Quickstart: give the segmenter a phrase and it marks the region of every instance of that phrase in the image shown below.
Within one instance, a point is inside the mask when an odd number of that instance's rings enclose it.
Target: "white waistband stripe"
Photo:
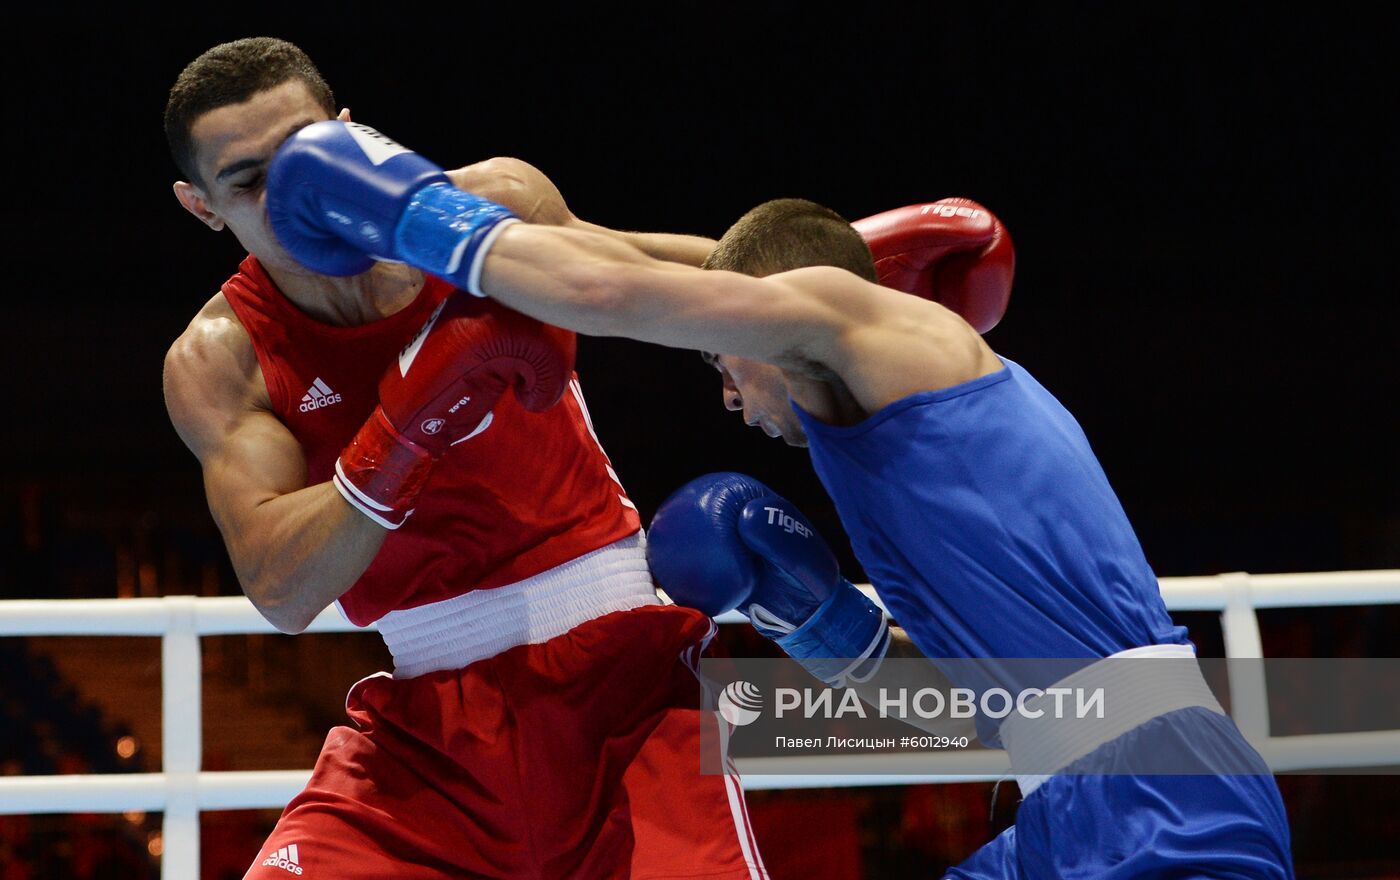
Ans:
[[[395,678],[413,677],[444,669],[458,669],[522,644],[539,644],[561,635],[582,623],[613,612],[660,604],[647,567],[643,537],[640,532],[522,581],[499,588],[476,591],[420,607],[391,612],[378,621],[378,628],[395,660]]]
[[[1012,713],[1000,726],[1000,737],[1010,758],[1013,772],[1020,768],[1036,771],[1042,775],[1017,774],[1017,781],[1025,798],[1051,775],[1101,746],[1163,714],[1197,706],[1221,714],[1226,714],[1202,676],[1193,648],[1188,645],[1155,645],[1120,652],[1088,666],[1056,683],[1054,687],[1092,691],[1101,688],[1112,697],[1112,709],[1102,718],[1054,718],[1049,711],[1038,719]],[[1027,701],[1027,710],[1050,709],[1050,696]],[[1167,663],[1117,662],[1128,659],[1159,659],[1176,661]]]

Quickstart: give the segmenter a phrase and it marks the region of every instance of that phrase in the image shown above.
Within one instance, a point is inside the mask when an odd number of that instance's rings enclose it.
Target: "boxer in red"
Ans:
[[[231,229],[249,255],[169,350],[164,392],[174,427],[201,462],[209,504],[245,591],[268,620],[285,632],[299,632],[332,601],[357,625],[376,622],[394,656],[395,670],[356,683],[346,701],[351,724],[330,731],[308,787],[292,801],[247,874],[247,878],[546,878],[765,877],[736,777],[699,775],[699,700],[692,666],[714,629],[700,612],[660,604],[647,570],[639,518],[594,436],[572,366],[573,335],[455,291],[452,285],[404,265],[362,260],[330,243],[312,259],[294,261],[270,233],[262,181],[273,152],[293,130],[337,115],[330,90],[302,51],[280,40],[251,39],[214,47],[186,68],[171,91],[164,124],[183,181],[174,186],[181,205],[213,230]],[[493,160],[447,173],[453,183],[508,205],[527,221],[593,228],[573,218],[550,182],[524,162]],[[714,242],[681,236],[607,232],[662,259],[696,265]]]

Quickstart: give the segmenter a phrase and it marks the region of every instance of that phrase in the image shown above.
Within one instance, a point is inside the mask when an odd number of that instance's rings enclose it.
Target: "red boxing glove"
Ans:
[[[959,314],[980,333],[985,333],[997,324],[1005,312],[1011,291],[1015,260],[1012,239],[998,219],[979,203],[963,198],[946,198],[933,203],[897,208],[852,223],[870,247],[881,285],[933,300]]]
[[[517,399],[529,411],[543,411],[554,405],[566,390],[574,363],[575,334],[542,323],[489,300],[454,292],[443,301],[391,366],[379,385],[380,404],[337,460],[333,482],[349,503],[386,528],[396,529],[407,519],[434,463],[452,446],[473,436],[489,426],[492,408],[509,387],[514,387]]]

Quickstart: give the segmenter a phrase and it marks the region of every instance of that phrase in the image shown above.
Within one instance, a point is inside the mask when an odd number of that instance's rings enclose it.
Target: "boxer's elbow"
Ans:
[[[245,584],[245,593],[259,613],[279,632],[290,635],[299,634],[308,628],[320,611],[306,608],[286,598],[286,590],[278,590],[265,583]]]
[[[251,570],[239,570],[239,580],[246,596],[262,616],[277,630],[286,634],[297,634],[305,630],[323,609],[311,607],[306,603],[305,598],[309,591],[306,585],[299,583],[295,573],[280,571],[267,566],[260,566]]]

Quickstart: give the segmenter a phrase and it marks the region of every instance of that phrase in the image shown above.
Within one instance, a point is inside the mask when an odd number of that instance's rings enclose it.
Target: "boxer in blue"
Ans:
[[[919,210],[901,218],[925,259],[912,270],[958,311],[875,284],[867,246],[849,225],[821,207],[791,200],[759,206],[724,235],[703,271],[657,261],[601,235],[514,223],[509,213],[425,173],[420,158],[398,147],[364,146],[339,122],[306,129],[285,142],[269,172],[269,214],[280,241],[300,259],[355,262],[362,255],[411,263],[542,320],[590,334],[620,336],[705,351],[722,375],[725,404],[771,435],[808,448],[875,588],[923,655],[934,658],[1081,658],[1090,670],[1104,657],[1193,656],[1184,628],[1172,625],[1133,530],[1077,422],[1024,368],[996,355],[967,320],[989,296],[987,263],[1011,259],[998,224],[981,209]],[[1291,877],[1287,823],[1278,790],[1266,768],[1205,690],[1149,710],[1120,736],[1081,745],[1055,773],[1021,777],[1024,798],[1016,824],[948,877]],[[742,604],[756,626],[828,682],[865,677],[890,648],[883,617],[837,574],[829,554],[792,506],[747,477],[722,474],[691,485],[665,504],[652,530],[653,562],[659,582],[706,609]],[[1185,742],[1200,764],[1177,775],[1107,774],[1122,758]],[[1044,743],[1007,725],[982,733],[1004,741],[1016,767],[1018,754],[1044,754]]]

